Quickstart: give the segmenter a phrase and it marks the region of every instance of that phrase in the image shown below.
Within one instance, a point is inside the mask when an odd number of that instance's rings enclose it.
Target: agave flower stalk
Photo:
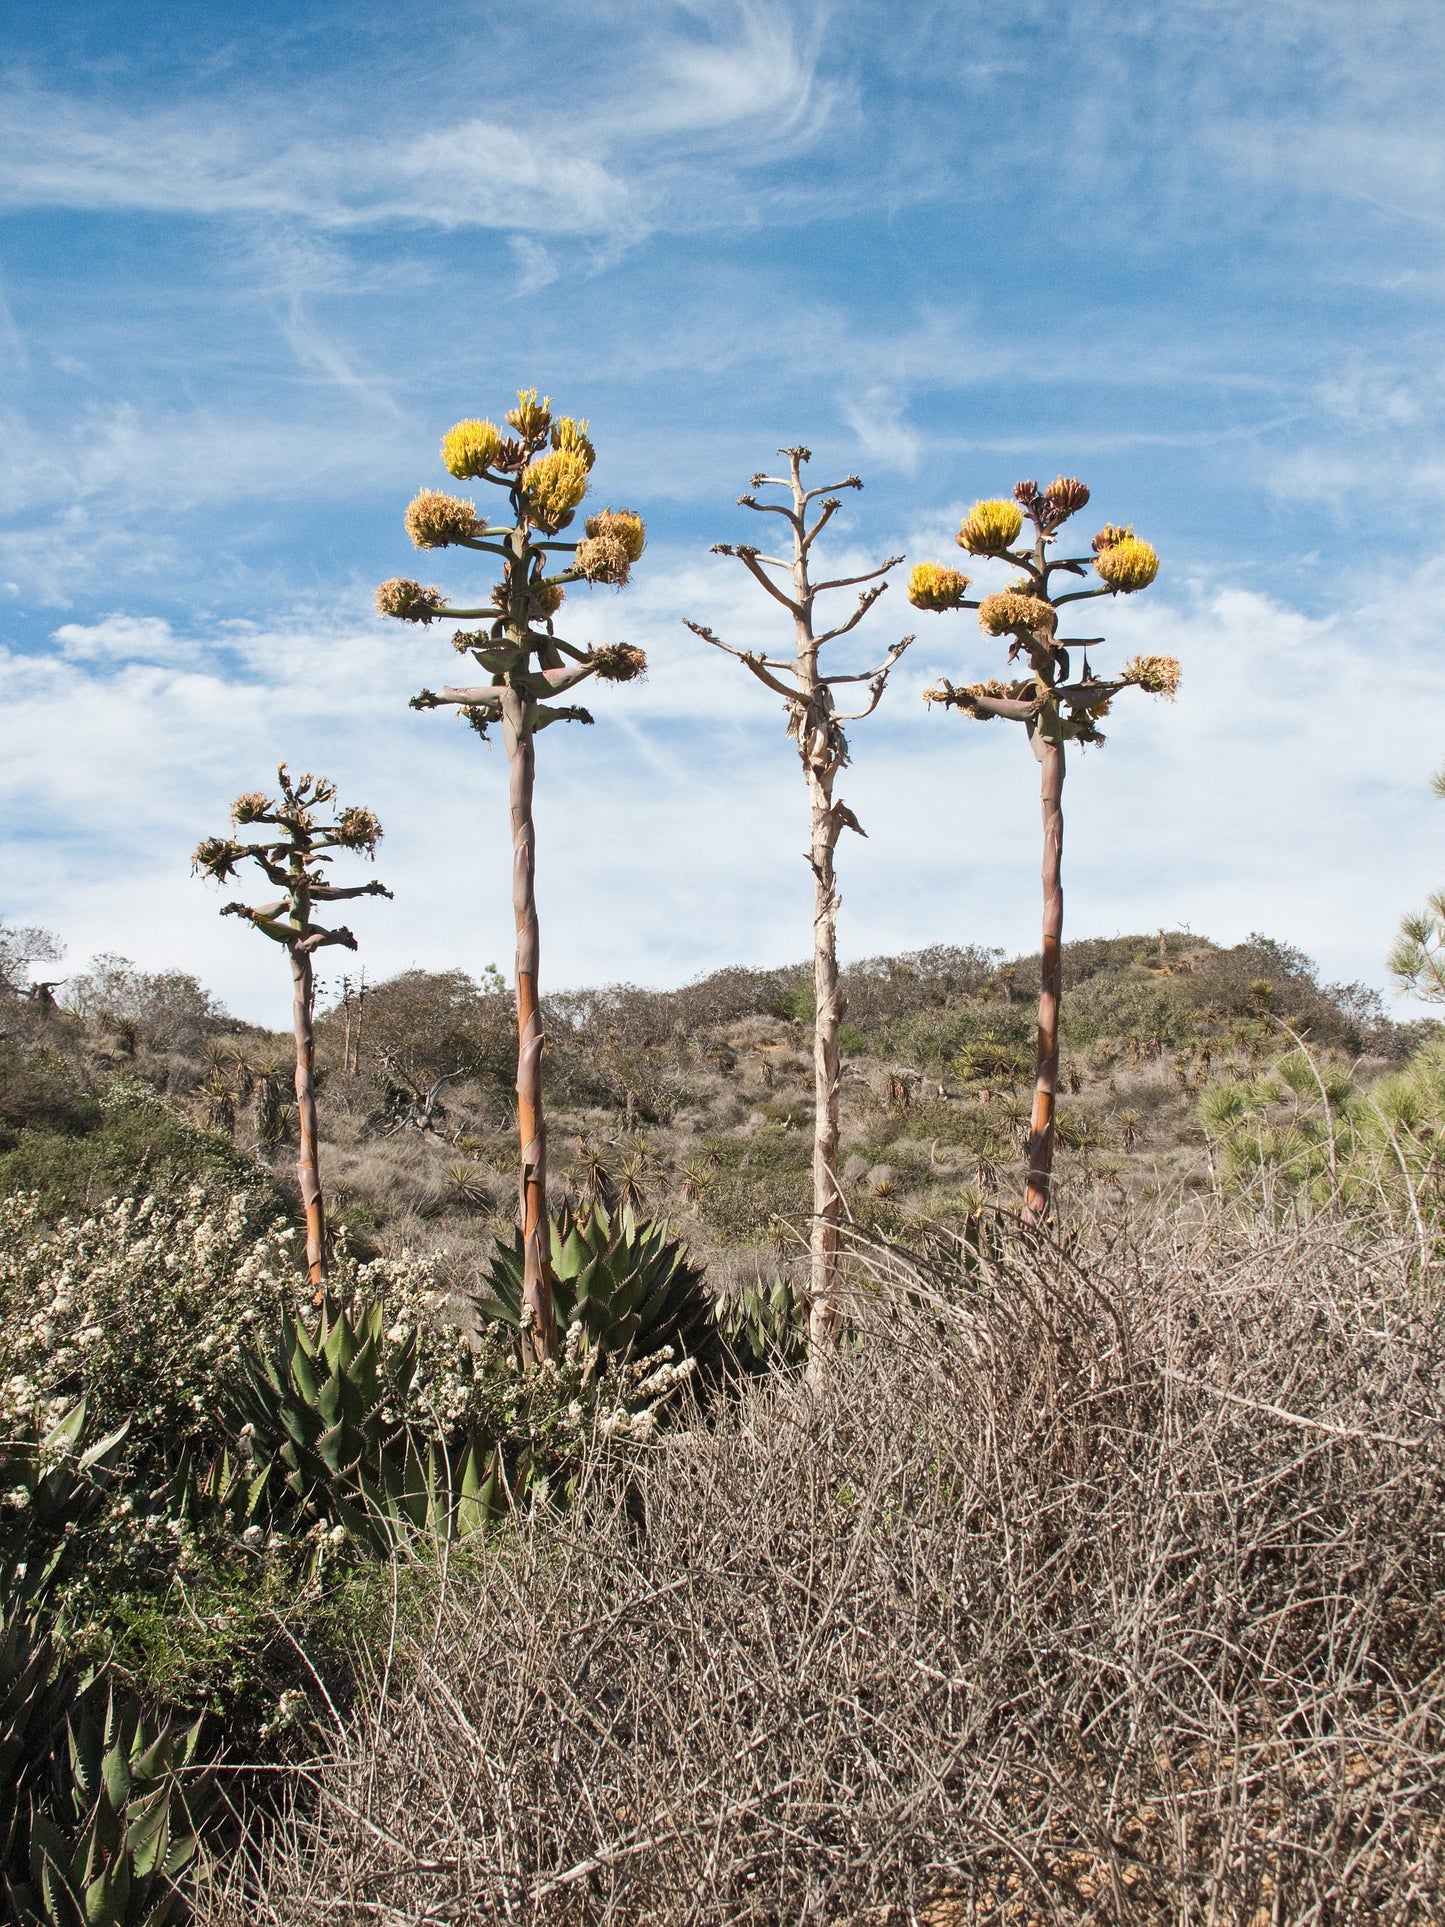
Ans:
[[[313,1288],[324,1289],[327,1266],[325,1215],[320,1183],[314,1060],[314,952],[326,946],[358,947],[353,933],[345,927],[327,928],[314,921],[314,905],[364,897],[393,895],[380,881],[342,887],[326,880],[334,851],[345,850],[373,859],[383,829],[373,812],[355,805],[335,811],[336,785],[308,773],[293,782],[284,763],[278,767],[278,798],[257,791],[240,796],[231,809],[233,830],[259,825],[263,833],[252,842],[234,836],[205,839],[195,851],[192,869],[221,883],[235,875],[243,863],[253,862],[281,895],[258,907],[235,901],[223,905],[221,915],[239,915],[288,951],[292,973],[295,1080],[299,1145],[297,1175],[305,1217],[307,1266]]]
[[[842,505],[837,489],[862,489],[854,474],[837,483],[807,490],[802,472],[811,452],[802,446],[781,450],[790,465],[786,477],[753,476],[749,489],[783,490],[783,501],[761,501],[751,491],[740,498],[740,507],[780,516],[788,528],[788,554],[772,558],[750,545],[717,544],[712,552],[736,558],[793,620],[794,654],[780,659],[730,646],[703,624],[686,623],[696,635],[742,662],[764,686],[785,701],[788,733],[796,743],[808,790],[811,815],[810,863],[815,889],[813,934],[815,1123],[808,1319],[810,1371],[816,1383],[840,1327],[842,1277],[840,1247],[843,1200],[837,1171],[840,1124],[839,1034],[844,1008],[837,965],[837,917],[841,902],[836,880],[835,851],[844,827],[865,835],[855,813],[835,794],[837,776],[850,759],[845,724],[861,720],[878,707],[891,669],[914,639],[906,636],[874,668],[851,674],[824,674],[819,662],[823,647],[851,633],[888,586],[884,578],[903,558],[894,556],[859,574],[815,582],[812,576],[814,543]],[[839,622],[820,631],[815,627],[815,602],[824,592],[861,585],[855,608]],[[867,698],[857,711],[839,712],[835,693],[840,687],[867,684]]]
[[[1063,639],[1058,635],[1059,610],[1073,602],[1136,592],[1151,584],[1159,570],[1157,553],[1128,529],[1109,524],[1093,538],[1091,555],[1059,556],[1052,553],[1060,528],[1090,500],[1086,485],[1062,476],[1042,491],[1033,480],[1017,483],[1012,498],[980,501],[963,521],[956,539],[972,555],[1004,560],[1020,572],[1003,591],[970,601],[968,575],[932,562],[919,563],[910,576],[909,601],[925,611],[976,609],[986,635],[1009,638],[1008,661],[1028,668],[1028,675],[956,688],[946,680],[925,693],[925,701],[953,707],[980,721],[1000,717],[1023,723],[1041,773],[1043,917],[1035,1084],[1030,1123],[1024,1217],[1037,1225],[1048,1215],[1054,1150],[1061,998],[1063,794],[1066,742],[1102,743],[1098,726],[1118,692],[1130,686],[1173,699],[1181,671],[1173,657],[1136,657],[1112,678],[1096,675],[1084,650],[1104,643],[1101,637]],[[1067,582],[1085,577],[1091,567],[1102,580],[1096,588],[1068,588]],[[1082,652],[1077,676],[1069,650]],[[1033,534],[1021,542],[1026,517]]]
[[[442,440],[442,461],[452,477],[492,484],[506,501],[506,519],[493,525],[466,499],[423,489],[408,507],[405,523],[416,547],[458,547],[493,556],[500,563],[500,579],[483,605],[462,609],[416,581],[392,578],[376,591],[380,613],[425,625],[442,618],[481,622],[482,628],[454,632],[452,646],[475,661],[489,680],[476,685],[425,689],[411,701],[416,709],[453,705],[482,737],[499,722],[508,761],[516,939],[517,1087],[520,1152],[520,1214],[524,1251],[522,1343],[529,1363],[557,1357],[559,1343],[548,1248],[546,1138],[542,1077],[543,1034],[539,996],[540,937],[535,892],[535,736],[555,721],[593,722],[586,709],[556,701],[589,678],[625,683],[645,673],[645,656],[629,644],[579,648],[556,634],[553,620],[574,581],[622,586],[645,546],[645,525],[636,513],[609,508],[588,519],[581,540],[557,540],[583,501],[595,455],[585,421],[553,416],[549,399],[527,389],[506,417],[510,435],[486,419],[459,422]]]

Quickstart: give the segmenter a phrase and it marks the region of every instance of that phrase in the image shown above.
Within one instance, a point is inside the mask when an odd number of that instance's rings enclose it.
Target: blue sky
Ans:
[[[838,556],[950,557],[959,511],[1021,477],[1079,473],[1094,489],[1086,520],[1133,522],[1165,558],[1155,589],[1103,611],[1111,648],[1168,650],[1185,664],[1178,704],[1119,703],[1108,747],[1075,760],[1067,792],[1067,919],[1073,935],[1184,925],[1229,942],[1259,928],[1309,948],[1330,976],[1378,981],[1397,916],[1445,878],[1445,815],[1427,787],[1441,759],[1445,225],[1445,15],[1427,0],[1013,4],[680,4],[108,6],[70,1],[11,21],[0,73],[0,811],[0,916],[59,930],[76,966],[97,949],[196,970],[241,1014],[280,1022],[287,992],[275,959],[188,874],[188,851],[280,758],[327,770],[386,822],[379,872],[398,895],[355,916],[370,970],[508,961],[510,936],[501,754],[405,698],[454,662],[443,636],[378,621],[372,585],[398,572],[466,590],[466,562],[415,556],[399,518],[419,484],[445,485],[436,442],[459,415],[500,413],[531,382],[594,423],[596,496],[643,511],[651,545],[627,592],[573,593],[568,633],[647,647],[649,682],[598,694],[596,729],[556,728],[540,742],[539,831],[545,969],[550,980],[675,982],[717,963],[802,957],[811,921],[803,784],[772,699],[680,627],[689,614],[738,642],[783,641],[758,594],[708,544],[742,533],[735,495],[782,442],[807,441],[819,480],[857,469],[868,486],[839,519]],[[914,616],[898,582],[863,629],[850,668],[910,628],[919,634],[877,716],[858,728],[844,789],[870,834],[842,851],[842,947],[851,956],[948,939],[1030,947],[1038,924],[1035,770],[1019,731],[922,709],[924,684],[996,671],[970,617]]]

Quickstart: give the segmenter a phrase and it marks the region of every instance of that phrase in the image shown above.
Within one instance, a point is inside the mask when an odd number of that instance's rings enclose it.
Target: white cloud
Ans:
[[[507,962],[511,949],[504,760],[445,715],[410,714],[405,700],[423,681],[442,682],[451,663],[444,637],[355,624],[226,628],[189,638],[149,619],[120,616],[63,627],[53,653],[0,657],[0,804],[13,831],[0,860],[0,910],[59,929],[76,964],[98,948],[195,970],[243,1014],[284,1022],[287,986],[246,930],[216,918],[216,895],[186,876],[190,847],[223,824],[232,795],[263,782],[278,755],[337,777],[345,797],[371,803],[388,827],[377,872],[398,892],[396,905],[363,905],[356,921],[369,971]],[[1425,615],[1380,635],[1365,618],[1310,619],[1263,596],[1236,590],[1108,606],[1109,662],[1138,649],[1169,649],[1186,664],[1179,704],[1120,700],[1106,749],[1073,758],[1066,794],[1066,891],[1072,935],[1185,924],[1228,942],[1260,927],[1312,950],[1331,976],[1382,979],[1381,961],[1400,913],[1440,883],[1445,826],[1429,796],[1445,673]],[[678,568],[655,553],[634,595],[582,598],[572,634],[629,635],[650,650],[649,681],[589,696],[597,727],[558,726],[539,743],[539,880],[547,981],[676,981],[711,965],[806,955],[810,913],[804,789],[778,701],[680,627],[686,609],[736,641],[781,641],[758,595],[719,562]],[[842,946],[854,955],[948,940],[1033,947],[1038,918],[1036,769],[1019,730],[922,710],[917,694],[938,674],[987,674],[996,653],[966,617],[929,624],[875,718],[854,731],[854,762],[839,785],[869,833],[842,850]],[[858,658],[895,632],[903,607],[876,616]],[[1428,612],[1432,583],[1407,603]]]

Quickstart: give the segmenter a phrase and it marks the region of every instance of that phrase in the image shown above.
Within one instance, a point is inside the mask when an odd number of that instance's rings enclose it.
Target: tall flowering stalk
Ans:
[[[235,901],[225,904],[220,914],[240,916],[288,951],[293,979],[293,1020],[298,1138],[298,1181],[305,1214],[308,1270],[313,1287],[324,1288],[327,1266],[324,1206],[320,1183],[314,1064],[314,954],[320,948],[337,945],[356,950],[356,939],[348,928],[325,929],[312,916],[315,904],[393,894],[378,881],[341,887],[326,880],[334,850],[353,851],[373,860],[383,830],[375,814],[359,805],[328,811],[336,798],[335,784],[307,773],[293,783],[283,762],[278,769],[279,798],[253,791],[238,798],[232,808],[233,829],[262,825],[263,833],[253,842],[230,836],[202,840],[194,855],[192,869],[219,882],[229,880],[247,861],[255,864],[282,895],[258,907]]]
[[[1033,480],[1017,483],[1012,498],[979,501],[963,521],[955,540],[972,555],[1006,561],[1021,573],[1000,592],[970,601],[970,577],[934,562],[919,563],[910,574],[909,600],[923,611],[977,609],[984,634],[1009,639],[1008,662],[1029,669],[1026,675],[956,688],[946,680],[924,694],[926,701],[956,708],[977,721],[1001,717],[1023,723],[1041,770],[1043,923],[1035,1088],[1032,1108],[1024,1216],[1040,1224],[1048,1214],[1054,1149],[1061,995],[1063,790],[1066,742],[1102,743],[1098,726],[1118,692],[1130,686],[1172,699],[1181,677],[1178,662],[1168,657],[1135,657],[1114,677],[1097,676],[1084,653],[1076,677],[1069,651],[1102,644],[1104,638],[1060,638],[1058,613],[1067,603],[1140,591],[1155,580],[1158,555],[1130,529],[1108,524],[1093,538],[1091,555],[1059,557],[1051,553],[1063,524],[1089,502],[1089,489],[1076,479],[1060,477],[1042,491]],[[1053,578],[1083,579],[1091,567],[1101,579],[1100,587],[1057,590]],[[1026,517],[1033,534],[1021,542]]]
[[[819,663],[822,648],[853,631],[888,585],[882,578],[903,559],[895,556],[859,574],[815,583],[811,575],[814,542],[842,505],[836,489],[862,489],[858,476],[811,490],[804,487],[802,468],[812,457],[806,447],[779,450],[790,463],[787,477],[753,476],[750,489],[776,488],[785,492],[783,501],[760,501],[750,492],[740,498],[740,507],[780,516],[788,528],[788,554],[772,558],[751,545],[717,544],[712,552],[734,557],[793,620],[794,654],[784,659],[733,648],[702,624],[687,622],[693,633],[742,662],[763,685],[784,700],[788,733],[796,743],[806,781],[811,811],[810,865],[815,885],[813,965],[815,1122],[809,1300],[809,1348],[812,1374],[817,1378],[842,1322],[840,1237],[843,1203],[837,1169],[840,1128],[839,1032],[844,1009],[837,964],[836,927],[840,905],[835,866],[836,847],[844,827],[865,835],[853,811],[834,794],[837,775],[850,759],[845,724],[865,718],[878,706],[891,669],[914,638],[904,637],[875,668],[852,674],[824,674]],[[817,632],[814,606],[821,593],[862,584],[856,606],[842,621]],[[868,701],[856,712],[838,712],[834,695],[839,686],[868,684]]]
[[[442,438],[442,462],[453,477],[487,482],[504,494],[509,522],[490,524],[471,501],[424,488],[410,504],[404,521],[416,547],[460,547],[497,557],[502,572],[485,605],[455,608],[437,590],[403,578],[386,581],[376,592],[381,614],[424,624],[441,619],[477,620],[486,626],[453,634],[453,648],[472,657],[490,680],[478,685],[422,691],[411,703],[419,709],[453,704],[481,736],[499,721],[508,760],[516,938],[517,1088],[520,1149],[520,1212],[524,1243],[522,1346],[530,1362],[557,1358],[558,1338],[548,1254],[546,1157],[533,809],[536,733],[557,720],[593,721],[586,709],[554,701],[591,677],[614,682],[632,681],[646,670],[642,651],[625,644],[583,649],[557,636],[553,622],[571,582],[624,585],[645,544],[645,527],[639,515],[609,508],[587,520],[581,540],[555,540],[571,524],[587,490],[595,453],[584,421],[552,416],[550,401],[527,389],[506,417],[510,436],[486,419],[461,421]],[[549,556],[567,559],[549,571]]]

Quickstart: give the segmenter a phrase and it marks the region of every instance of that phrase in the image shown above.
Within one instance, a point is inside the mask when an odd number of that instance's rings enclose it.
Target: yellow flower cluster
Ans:
[[[564,526],[587,491],[588,464],[576,450],[561,450],[541,457],[528,466],[522,480],[522,491],[531,520],[544,530],[554,531]]]
[[[609,532],[585,538],[577,544],[574,559],[575,568],[588,582],[609,584],[620,587],[626,583],[630,574],[631,560],[626,546],[617,535]]]
[[[1181,680],[1181,667],[1177,659],[1166,656],[1139,656],[1126,663],[1121,680],[1139,687],[1151,694],[1161,695],[1172,701]]]
[[[980,627],[989,635],[1017,634],[1022,630],[1040,640],[1051,641],[1056,631],[1057,613],[1052,604],[1040,597],[1012,588],[986,597],[980,605],[979,616]]]
[[[1148,586],[1155,580],[1159,567],[1159,556],[1149,544],[1131,535],[1126,535],[1098,553],[1094,565],[1098,574],[1116,592],[1131,593]]]
[[[910,575],[907,594],[911,605],[922,610],[933,612],[945,612],[959,607],[970,585],[970,578],[961,572],[931,561],[916,564]]]
[[[1005,552],[1022,530],[1023,514],[1016,502],[1001,498],[978,501],[960,526],[956,539],[959,546],[976,555],[999,555]]]
[[[555,451],[576,453],[582,457],[589,471],[593,467],[596,457],[595,449],[587,433],[589,422],[562,416],[552,425],[550,438],[552,447]]]
[[[392,578],[379,585],[375,593],[376,606],[381,615],[428,624],[445,613],[445,600],[438,589],[424,586],[410,579]]]
[[[537,389],[518,391],[518,405],[506,415],[506,420],[527,443],[538,443],[546,437],[551,426],[550,397],[544,397],[538,402]]]
[[[468,419],[455,424],[442,439],[441,458],[448,472],[459,479],[477,478],[484,475],[500,451],[502,439],[499,429],[488,420]]]
[[[646,656],[642,650],[630,644],[603,645],[592,653],[596,676],[603,681],[624,682],[641,678],[646,672]]]
[[[478,520],[474,503],[436,490],[422,489],[405,511],[405,526],[415,546],[429,550],[463,542],[477,535],[486,525]]]
[[[609,534],[621,541],[631,562],[636,563],[644,552],[646,538],[645,525],[641,516],[627,509],[613,510],[609,505],[604,511],[587,519],[585,526],[587,536],[594,539]]]

